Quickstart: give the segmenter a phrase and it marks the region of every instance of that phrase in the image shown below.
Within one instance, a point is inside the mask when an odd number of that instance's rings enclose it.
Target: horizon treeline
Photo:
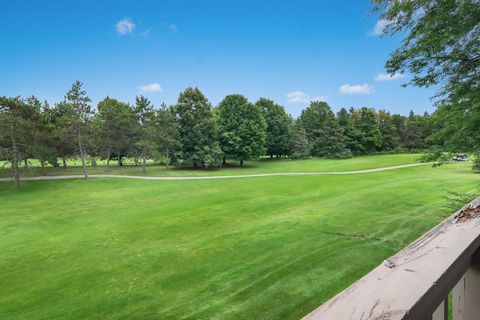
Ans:
[[[52,106],[32,96],[25,99],[18,97],[0,97],[0,159],[11,162],[14,176],[18,175],[18,166],[22,160],[35,158],[39,160],[43,172],[46,164],[67,167],[67,159],[80,157],[86,177],[86,160],[95,165],[96,159],[104,159],[108,170],[111,160],[115,160],[121,166],[125,157],[131,158],[145,170],[147,158],[167,165],[201,167],[216,167],[233,160],[243,165],[244,161],[264,156],[277,157],[306,158],[310,157],[343,158],[380,152],[399,152],[425,149],[435,144],[435,120],[427,113],[419,115],[412,112],[407,116],[392,114],[386,110],[377,110],[368,107],[343,109],[335,114],[326,102],[314,101],[295,119],[287,113],[283,107],[264,97],[253,103],[248,101],[244,96],[237,94],[228,95],[215,108],[198,88],[188,88],[181,92],[175,105],[154,107],[145,96],[137,96],[134,104],[127,104],[109,96],[98,103],[95,111],[90,104],[91,100],[83,88],[81,82],[77,81],[66,94],[64,100]]]

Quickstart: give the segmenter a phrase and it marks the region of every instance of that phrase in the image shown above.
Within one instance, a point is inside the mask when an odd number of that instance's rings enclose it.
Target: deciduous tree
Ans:
[[[211,105],[201,91],[197,88],[188,88],[179,95],[178,101],[173,110],[178,126],[180,134],[182,146],[182,151],[181,160],[192,164],[195,168],[200,164],[205,167],[218,166],[221,164],[222,154],[218,141],[218,132]]]
[[[285,111],[283,107],[270,100],[262,98],[256,102],[256,106],[262,109],[267,126],[266,133],[266,142],[265,146],[267,155],[281,157],[279,156],[288,155],[290,151],[290,142],[292,134],[292,128],[293,120]]]
[[[234,94],[225,97],[220,103],[218,107],[218,117],[220,132],[220,141],[221,147],[226,156],[240,161],[240,166],[242,166],[244,161],[261,156],[265,151],[264,147],[266,139],[266,125],[262,111],[259,107],[252,104],[242,95]]]
[[[311,152],[313,156],[323,156],[324,154],[323,146],[324,138],[324,124],[328,114],[331,110],[327,103],[323,102],[319,102],[315,101],[310,103],[309,107],[303,110],[299,118],[306,133],[311,147]]]
[[[179,156],[179,152],[181,152],[181,142],[180,135],[177,124],[176,125],[173,109],[168,107],[164,103],[161,107],[157,112],[156,121],[157,121],[158,139],[158,147],[160,148],[160,152],[164,157],[167,168],[168,168],[173,158],[174,162]]]

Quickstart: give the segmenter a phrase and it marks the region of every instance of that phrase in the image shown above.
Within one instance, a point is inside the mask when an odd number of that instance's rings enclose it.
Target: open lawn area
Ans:
[[[451,191],[462,192],[478,190],[480,176],[472,172],[468,163],[446,165],[435,169],[425,166],[362,174],[321,176],[292,176],[190,181],[150,181],[119,179],[36,181],[23,182],[20,192],[13,191],[12,183],[0,182],[0,319],[298,319],[346,287],[449,215],[445,198]],[[247,168],[218,170],[214,174],[271,172],[346,171],[413,163],[419,155],[386,155],[342,160],[264,161],[249,163]],[[212,174],[212,171],[166,170],[162,168],[149,168],[147,172],[153,175],[181,175]],[[123,172],[142,169],[130,168],[114,168]]]
[[[237,162],[233,161],[229,161],[226,167],[205,169],[179,168],[172,167],[168,168],[162,165],[148,165],[146,175],[151,176],[199,176],[253,174],[259,173],[302,172],[335,171],[343,171],[360,170],[415,163],[416,163],[422,154],[418,154],[394,154],[362,156],[340,160],[334,160],[318,158],[314,158],[305,160],[275,159],[264,159],[253,161],[246,161],[243,167],[239,167]],[[110,169],[107,173],[105,165],[99,165],[95,167],[88,167],[88,174],[105,174],[142,175],[142,171],[141,166],[128,165],[121,167],[115,165],[115,161],[112,161]],[[60,168],[46,167],[47,174],[52,175],[61,175],[82,174],[82,169],[77,162],[73,160],[69,163],[74,165],[66,169]],[[21,175],[26,176],[40,175],[40,169],[36,167],[37,161],[31,159],[32,168],[22,168]],[[5,168],[0,169],[0,177],[12,177],[11,171],[5,163]]]

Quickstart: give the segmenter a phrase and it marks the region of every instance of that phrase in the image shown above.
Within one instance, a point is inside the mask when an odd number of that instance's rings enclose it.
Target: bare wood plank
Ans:
[[[352,320],[373,320],[428,319],[468,269],[471,263],[471,257],[480,245],[480,198],[477,198],[442,223],[425,234],[398,253],[387,260],[351,286],[306,316],[304,319],[335,320],[347,319]]]
[[[453,307],[453,320],[478,320],[480,317],[480,269],[478,263],[470,268],[453,289],[453,299],[452,303]]]

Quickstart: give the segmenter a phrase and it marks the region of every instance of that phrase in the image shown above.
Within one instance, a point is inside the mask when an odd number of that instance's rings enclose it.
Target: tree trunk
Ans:
[[[63,155],[62,159],[63,165],[63,169],[67,169],[67,164],[66,159]]]
[[[83,146],[80,131],[78,133],[78,143],[80,151],[80,155],[82,164],[82,169],[85,180],[86,179],[88,178],[87,169],[86,167],[85,156],[83,148]]]
[[[240,166],[243,167],[244,161],[242,158],[240,161]]]
[[[223,156],[222,166],[223,165],[227,164],[226,163],[226,156]]]
[[[118,161],[118,165],[119,167],[123,166],[122,157],[120,154],[120,152],[118,152],[117,157]]]
[[[112,146],[108,145],[107,150],[107,156],[106,171],[108,172],[110,167],[109,162],[110,162],[111,152],[111,147]]]
[[[270,154],[270,159],[273,159],[273,154]]]
[[[26,169],[28,169],[30,173],[31,176],[36,176],[36,175],[32,167],[30,166],[29,165],[27,160],[24,160],[25,162]]]
[[[144,175],[146,172],[146,152],[145,148],[143,148],[142,153],[142,171]]]
[[[166,150],[166,167],[167,171],[169,168],[170,160],[169,153],[169,149],[167,145]]]
[[[14,176],[15,189],[18,190],[20,189],[20,179],[18,163],[18,156],[17,143],[14,135],[15,129],[14,131],[14,126],[15,125],[11,124],[11,137],[13,156],[12,162],[13,178]]]
[[[41,175],[45,176],[47,175],[45,169],[45,162],[44,160],[40,160],[41,168]]]
[[[96,157],[92,156],[91,159],[91,165],[92,167],[96,167],[97,166]]]

